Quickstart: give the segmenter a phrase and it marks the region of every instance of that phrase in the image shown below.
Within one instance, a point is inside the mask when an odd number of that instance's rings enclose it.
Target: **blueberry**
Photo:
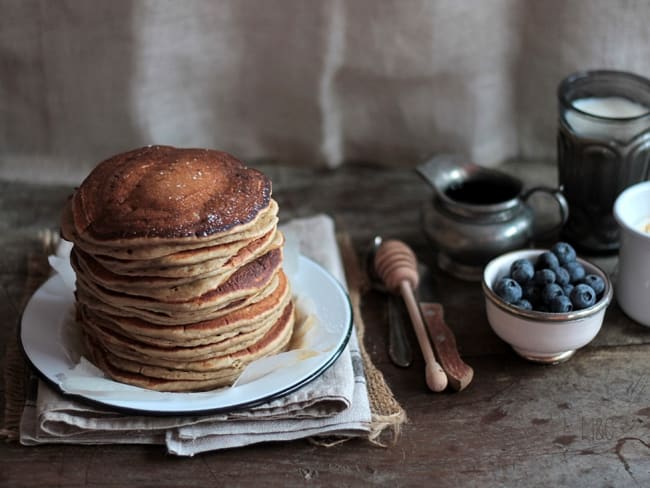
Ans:
[[[572,289],[573,291],[574,285],[570,283],[568,283],[563,286],[564,294],[568,296],[570,296]]]
[[[535,272],[534,279],[535,283],[539,286],[543,286],[555,282],[555,274],[551,269],[545,268],[539,270]]]
[[[522,298],[522,290],[520,285],[515,280],[505,277],[498,280],[494,288],[495,293],[505,301],[509,303],[515,303]]]
[[[604,292],[605,288],[605,283],[603,279],[599,276],[594,274],[588,274],[583,278],[582,282],[590,286],[595,292],[598,297]]]
[[[514,303],[514,306],[525,310],[532,310],[533,308],[532,303],[527,300],[522,298],[518,301]]]
[[[563,296],[564,292],[563,288],[559,285],[555,283],[550,283],[543,287],[541,295],[543,303],[550,305],[551,301],[555,298],[559,296]]]
[[[553,269],[553,270],[555,274],[555,283],[559,284],[560,286],[564,286],[570,283],[570,276],[568,271],[564,268],[560,266],[558,267]]]
[[[584,277],[586,273],[582,265],[576,261],[575,261],[564,264],[563,267],[568,271],[570,278],[570,283],[575,283],[581,281]]]
[[[573,247],[569,244],[565,242],[556,242],[551,248],[551,252],[557,257],[560,264],[564,264],[575,261],[577,256],[575,251]]]
[[[553,253],[549,251],[545,251],[538,256],[535,265],[535,269],[540,270],[545,268],[552,269],[558,267],[560,264],[557,257]]]
[[[518,259],[513,262],[510,269],[510,277],[516,281],[521,285],[533,278],[535,272],[534,267],[531,261],[527,259]]]
[[[531,303],[531,304],[535,305],[541,302],[541,288],[536,285],[534,281],[530,280],[524,284],[522,288],[523,293],[522,297]]]
[[[550,312],[559,313],[565,313],[569,312],[573,310],[573,305],[569,297],[563,294],[553,298],[549,303],[548,307]]]
[[[570,297],[572,303],[575,309],[578,310],[590,307],[595,303],[596,299],[596,294],[592,287],[583,283],[580,283],[575,286],[571,292]]]

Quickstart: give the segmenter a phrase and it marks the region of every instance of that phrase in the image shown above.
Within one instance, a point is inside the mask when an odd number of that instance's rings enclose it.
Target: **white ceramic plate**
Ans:
[[[352,313],[349,298],[342,286],[331,274],[311,259],[299,255],[297,268],[290,277],[292,289],[318,319],[305,336],[300,350],[287,352],[272,358],[263,370],[263,376],[259,377],[259,373],[248,374],[245,381],[238,380],[235,386],[207,392],[187,393],[157,392],[119,383],[106,378],[93,367],[79,367],[81,349],[77,330],[72,319],[74,304],[73,292],[64,283],[59,275],[55,275],[40,287],[30,300],[23,314],[21,326],[21,341],[26,356],[43,378],[63,393],[84,400],[129,411],[161,414],[200,413],[223,411],[253,406],[287,394],[315,379],[334,363],[347,345],[352,329]]]

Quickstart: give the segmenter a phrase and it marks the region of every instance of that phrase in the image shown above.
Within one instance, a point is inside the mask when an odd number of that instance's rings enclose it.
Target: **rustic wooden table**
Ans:
[[[650,332],[626,318],[613,302],[598,337],[566,363],[546,367],[521,360],[488,327],[479,284],[460,281],[434,268],[434,253],[422,233],[419,217],[421,205],[431,197],[431,190],[413,171],[383,169],[367,165],[349,166],[333,171],[265,165],[260,167],[274,179],[274,194],[280,204],[282,220],[324,211],[334,217],[339,231],[349,232],[360,257],[374,234],[400,238],[412,245],[421,260],[435,269],[433,279],[464,358],[476,369],[473,383],[464,392],[433,394],[426,390],[421,356],[406,370],[392,365],[387,356],[384,298],[374,291],[364,295],[363,312],[367,327],[365,346],[410,418],[396,444],[383,449],[357,439],[327,449],[301,441],[254,446],[184,458],[170,457],[158,446],[59,446],[23,447],[16,443],[0,443],[0,487],[246,486],[264,484],[271,486],[589,486],[650,486],[650,381],[649,376]],[[0,318],[0,349],[4,349],[11,326],[19,320],[25,283],[27,255],[39,249],[38,231],[56,227],[59,211],[71,187],[0,182]],[[530,182],[554,182],[553,166],[522,164],[504,167]],[[609,272],[615,274],[616,257],[594,259]]]

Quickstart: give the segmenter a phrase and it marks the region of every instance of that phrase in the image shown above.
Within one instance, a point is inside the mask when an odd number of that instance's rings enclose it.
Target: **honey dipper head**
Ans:
[[[374,261],[375,270],[386,286],[392,293],[399,293],[400,288],[402,281],[407,281],[412,289],[418,287],[419,277],[417,269],[417,260],[412,250],[403,242],[396,240],[386,240],[379,248],[376,253]]]

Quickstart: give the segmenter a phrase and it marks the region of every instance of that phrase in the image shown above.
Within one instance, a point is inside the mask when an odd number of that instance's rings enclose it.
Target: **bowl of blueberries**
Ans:
[[[497,335],[511,346],[517,354],[531,361],[552,364],[567,360],[580,348],[586,345],[596,336],[602,325],[606,309],[612,300],[613,292],[612,284],[607,274],[597,266],[577,256],[573,247],[565,242],[557,242],[549,249],[529,249],[512,251],[494,258],[484,268],[482,286],[485,296],[486,312],[489,324]]]

